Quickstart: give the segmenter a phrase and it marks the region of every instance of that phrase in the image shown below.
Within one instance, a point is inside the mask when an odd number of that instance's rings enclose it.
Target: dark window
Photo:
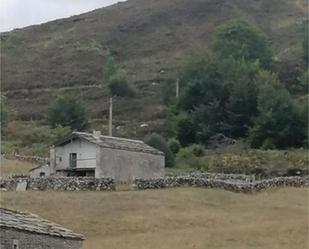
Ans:
[[[45,176],[45,172],[40,172],[40,177],[44,177]]]
[[[70,167],[72,168],[76,168],[77,164],[77,154],[75,153],[70,153]]]

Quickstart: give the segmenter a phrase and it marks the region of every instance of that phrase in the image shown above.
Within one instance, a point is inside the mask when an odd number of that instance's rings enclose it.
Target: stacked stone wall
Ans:
[[[3,189],[12,191],[16,190],[17,186],[21,183],[26,182],[26,190],[38,190],[45,191],[49,190],[62,191],[110,191],[115,190],[115,181],[110,178],[99,178],[101,179],[91,177],[89,178],[83,177],[79,178],[75,177],[44,177],[40,178],[20,177],[8,177],[0,179],[0,188]]]
[[[301,177],[279,177],[270,179],[266,179],[257,181],[245,181],[232,179],[224,179],[212,178],[187,176],[183,177],[179,176],[177,177],[167,177],[159,179],[148,180],[140,179],[136,179],[134,183],[134,187],[136,190],[151,189],[171,188],[178,187],[185,187],[183,186],[206,188],[213,188],[222,189],[234,192],[238,192],[247,193],[257,192],[272,188],[283,187],[309,187],[309,176]]]

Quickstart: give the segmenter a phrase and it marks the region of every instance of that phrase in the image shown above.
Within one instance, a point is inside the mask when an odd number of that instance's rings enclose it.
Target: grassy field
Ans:
[[[217,249],[221,248],[238,249],[258,248],[262,249],[308,249],[308,189],[296,189],[290,188],[273,190],[259,194],[253,195],[236,194],[220,190],[214,190],[187,188],[179,188],[153,191],[103,192],[10,192],[1,193],[1,206],[14,209],[36,213],[46,218],[71,228],[75,231],[84,234],[87,238],[84,244],[84,249],[100,249],[104,248],[121,249],[141,248],[146,249],[169,249],[173,248],[182,249]]]
[[[29,170],[37,166],[36,164],[27,162],[24,162],[16,160],[9,160],[2,158],[1,157],[0,172],[0,176],[4,176],[14,174],[29,174]]]

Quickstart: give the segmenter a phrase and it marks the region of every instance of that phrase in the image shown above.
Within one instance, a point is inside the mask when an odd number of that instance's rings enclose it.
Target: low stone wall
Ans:
[[[93,177],[89,178],[62,177],[34,178],[26,177],[19,178],[13,177],[4,178],[0,179],[0,189],[5,190],[15,191],[18,185],[22,184],[26,186],[25,189],[28,190],[36,190],[45,191],[49,190],[62,191],[111,191],[116,189],[115,182],[112,178],[102,178],[98,179]]]
[[[280,187],[309,187],[309,176],[304,177],[281,177],[256,181],[248,182],[250,181],[242,181],[230,179],[231,180],[225,180],[213,178],[193,177],[165,177],[165,178],[149,180],[137,179],[134,182],[134,188],[137,190],[148,189],[152,189],[169,188],[187,186],[194,187],[211,188],[215,188],[222,189],[234,192],[240,192],[245,193],[258,192],[266,189]]]

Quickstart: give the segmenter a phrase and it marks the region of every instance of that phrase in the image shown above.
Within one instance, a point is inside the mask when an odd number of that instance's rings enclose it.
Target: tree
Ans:
[[[0,115],[1,123],[1,137],[2,139],[5,135],[8,123],[8,112],[4,97],[4,96],[1,95],[0,98],[0,113],[1,117]]]
[[[282,149],[290,147],[299,147],[304,145],[304,142],[307,136],[307,114],[305,115],[304,109],[294,100],[286,89],[282,87],[279,82],[273,78],[272,80],[259,86],[258,103],[258,115],[255,120],[253,128],[250,130],[249,141],[252,147],[265,149],[278,148]]]
[[[111,96],[130,97],[134,96],[134,92],[133,90],[128,83],[126,77],[126,71],[119,66],[115,61],[115,60],[112,55],[109,54],[107,58],[106,64],[104,68],[104,71],[103,84],[107,84],[109,91]]]
[[[302,45],[303,47],[303,57],[305,61],[306,65],[308,65],[309,48],[308,37],[309,22],[307,20],[304,25],[304,36]]]
[[[87,120],[86,111],[84,107],[80,102],[78,98],[72,95],[65,95],[57,98],[50,106],[48,113],[48,120],[50,125],[54,128],[60,125],[63,127],[69,127],[73,130],[82,130],[87,124]]]
[[[179,107],[187,112],[187,118],[180,122],[178,128],[178,138],[182,145],[197,143],[207,144],[208,139],[217,133],[221,133],[229,137],[238,138],[246,135],[250,126],[252,125],[252,121],[257,112],[257,81],[261,70],[258,62],[248,62],[243,59],[237,60],[231,57],[226,59],[221,59],[215,56],[206,55],[205,57],[199,56],[189,60],[189,64],[185,67],[184,80],[187,84],[179,101]]]
[[[165,154],[165,164],[167,167],[171,167],[174,166],[174,156],[167,143],[164,138],[161,135],[154,133],[145,138],[145,143],[161,151]]]
[[[266,36],[256,27],[252,24],[244,20],[234,19],[219,26],[216,30],[214,36],[214,50],[221,58],[225,58],[232,57],[238,60],[239,59],[243,58],[247,61],[253,62],[258,60],[263,68],[269,68],[271,64],[272,60],[272,53],[269,42]]]
[[[180,149],[181,147],[180,143],[176,138],[172,138],[168,140],[168,145],[173,154],[176,155]]]

